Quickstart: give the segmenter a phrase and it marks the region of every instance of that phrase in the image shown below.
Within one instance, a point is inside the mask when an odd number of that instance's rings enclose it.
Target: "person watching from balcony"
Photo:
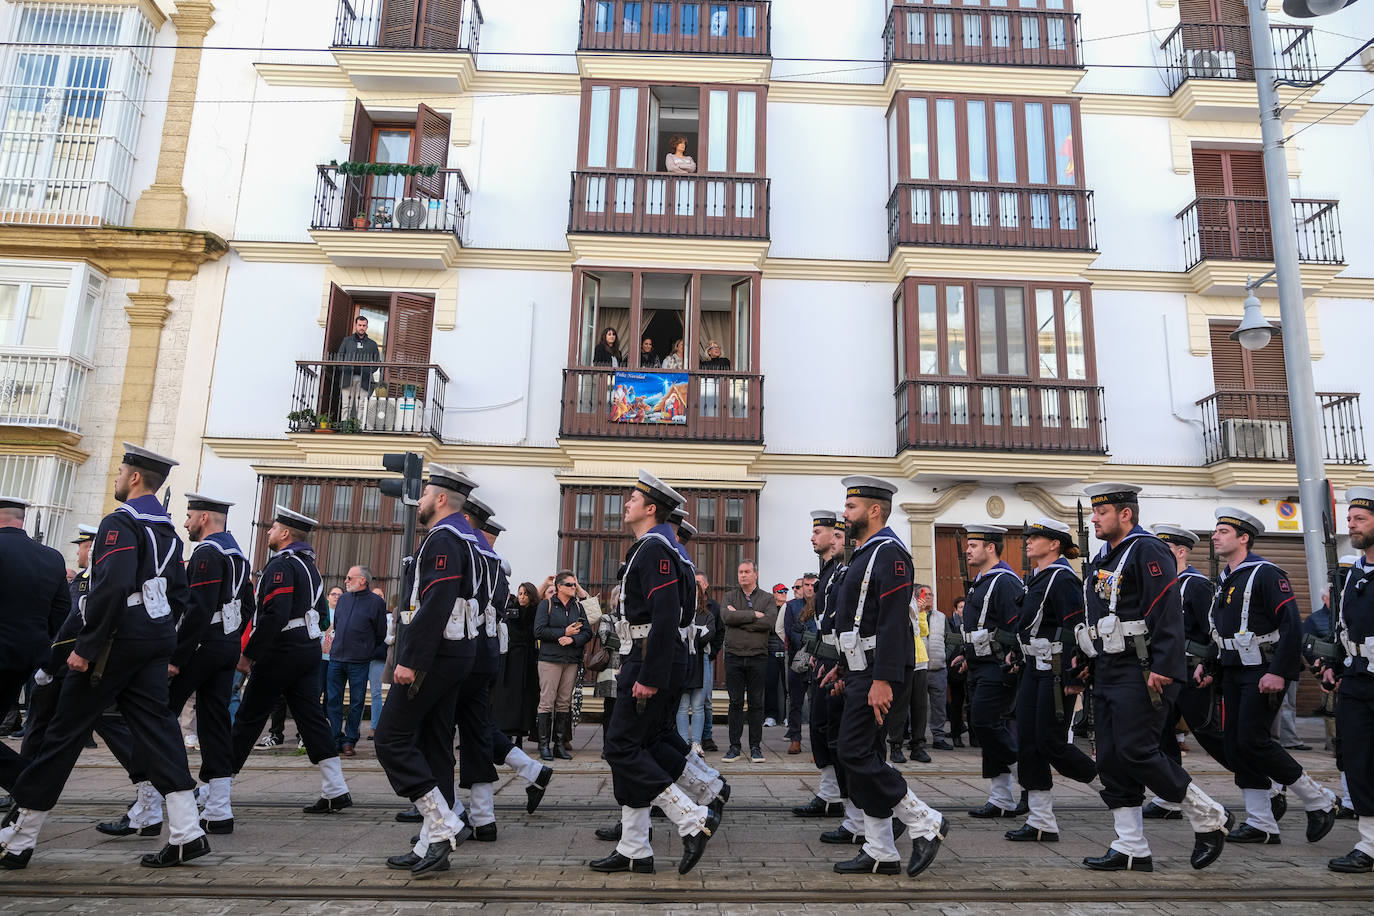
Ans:
[[[593,365],[619,367],[625,364],[625,359],[618,347],[618,335],[614,328],[608,326],[603,332],[601,339],[595,347],[593,358]]]
[[[670,152],[665,156],[665,170],[670,173],[693,173],[697,172],[697,166],[693,158],[686,154],[687,141],[685,136],[679,134],[671,137],[668,144]]]
[[[653,369],[660,368],[661,364],[661,360],[654,350],[653,340],[647,336],[642,339],[640,357],[640,368],[647,369]]]
[[[341,399],[339,420],[351,419],[365,421],[367,402],[372,393],[375,381],[376,363],[380,363],[381,357],[377,343],[367,335],[368,319],[360,314],[354,321],[353,332],[341,341],[334,355],[335,361],[375,365],[362,365],[355,367],[342,367],[338,370]]]
[[[707,350],[707,358],[701,362],[700,368],[710,370],[731,370],[731,362],[723,353],[721,346],[718,341],[713,339],[708,341]]]
[[[679,370],[685,369],[684,341],[679,339],[674,342],[672,352],[662,361],[662,369]]]

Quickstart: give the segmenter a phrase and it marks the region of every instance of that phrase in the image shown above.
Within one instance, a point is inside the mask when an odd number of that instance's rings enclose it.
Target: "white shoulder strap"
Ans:
[[[1048,582],[1046,585],[1041,601],[1029,628],[1030,635],[1034,637],[1038,631],[1042,621],[1044,608],[1047,602],[1048,596],[1059,573],[1063,571],[1063,567],[1055,566],[1052,571]]]

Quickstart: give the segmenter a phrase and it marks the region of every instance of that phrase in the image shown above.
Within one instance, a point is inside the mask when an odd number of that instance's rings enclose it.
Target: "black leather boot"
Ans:
[[[572,756],[566,750],[564,744],[564,736],[570,733],[571,714],[566,712],[554,713],[554,721],[552,751],[555,758],[560,759],[571,760]]]
[[[554,759],[550,744],[552,728],[552,713],[538,713],[537,718],[538,737],[540,760],[549,761]]]

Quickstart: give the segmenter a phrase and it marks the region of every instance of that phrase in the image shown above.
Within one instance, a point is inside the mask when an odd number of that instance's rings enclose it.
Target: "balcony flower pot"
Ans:
[[[368,219],[365,215],[360,214],[353,219],[352,223],[355,230],[365,230],[369,228],[370,224]]]

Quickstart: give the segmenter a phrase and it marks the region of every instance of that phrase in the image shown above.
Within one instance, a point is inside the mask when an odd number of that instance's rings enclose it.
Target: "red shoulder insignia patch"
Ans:
[[[1152,577],[1162,577],[1162,570],[1159,563],[1151,560],[1148,565],[1148,571]]]
[[[105,541],[105,546],[113,546],[118,542],[119,534],[118,530],[112,530],[107,533]]]
[[[660,574],[666,575],[670,575],[670,562],[667,558],[660,560]]]
[[[899,577],[905,577],[906,573],[906,567],[905,562],[901,560],[894,561],[894,574]]]
[[[436,570],[445,570],[446,566],[447,558],[446,554],[441,554],[436,556],[435,561],[435,566]]]
[[[274,573],[273,584],[280,584],[283,580],[283,573],[279,572]]]
[[[1279,583],[1279,588],[1281,592],[1287,593],[1291,593],[1291,586],[1289,580],[1286,578],[1280,578]]]
[[[204,560],[199,562],[198,571],[203,572],[207,570],[208,566],[208,562]]]

